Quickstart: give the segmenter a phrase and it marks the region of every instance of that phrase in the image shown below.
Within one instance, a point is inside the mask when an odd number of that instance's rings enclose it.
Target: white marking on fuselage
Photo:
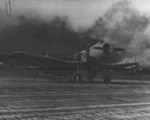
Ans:
[[[96,44],[91,47],[90,48],[89,55],[93,57],[98,58],[102,56],[103,55],[103,51],[101,50],[94,49],[94,47],[103,47],[103,44],[98,43]]]

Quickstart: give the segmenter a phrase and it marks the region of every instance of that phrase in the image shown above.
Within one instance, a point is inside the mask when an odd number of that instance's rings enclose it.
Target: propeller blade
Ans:
[[[114,48],[115,51],[125,51],[125,49],[121,48]]]
[[[114,48],[115,51],[125,51],[125,49],[121,48]],[[102,50],[104,49],[101,47],[93,47],[93,49]]]
[[[101,47],[93,47],[93,49],[102,50],[104,49]]]

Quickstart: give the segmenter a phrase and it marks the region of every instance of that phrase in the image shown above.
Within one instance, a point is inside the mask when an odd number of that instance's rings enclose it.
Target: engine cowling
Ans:
[[[118,52],[116,51],[121,52],[126,50],[122,48],[115,48],[110,45],[111,44],[105,43],[103,44],[102,44],[99,46],[92,47],[94,48],[92,49],[102,50],[105,55],[111,55],[114,51]]]
[[[111,55],[113,51],[113,49],[110,44],[106,43],[104,44],[102,49],[104,54],[107,55]]]

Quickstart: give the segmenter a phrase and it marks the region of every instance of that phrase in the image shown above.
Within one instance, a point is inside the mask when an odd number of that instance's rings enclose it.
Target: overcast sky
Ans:
[[[106,10],[110,8],[112,4],[121,0],[10,0],[11,2],[12,9],[13,13],[13,18],[15,15],[19,15],[24,14],[29,17],[39,16],[45,19],[46,20],[50,19],[52,16],[57,15],[61,16],[64,15],[68,16],[74,27],[75,26],[85,26],[92,25],[97,18],[103,14]],[[150,0],[130,0],[128,1],[132,1],[133,5],[141,12],[148,13],[150,13]],[[3,0],[0,5],[3,10],[0,10],[5,12],[5,3],[8,3],[8,0]]]

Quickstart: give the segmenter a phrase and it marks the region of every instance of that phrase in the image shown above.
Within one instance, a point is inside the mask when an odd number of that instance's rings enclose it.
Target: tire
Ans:
[[[109,75],[105,75],[104,78],[104,83],[110,83],[111,81],[111,77]]]
[[[74,76],[74,81],[77,82],[81,82],[81,75],[77,74],[75,75]]]

